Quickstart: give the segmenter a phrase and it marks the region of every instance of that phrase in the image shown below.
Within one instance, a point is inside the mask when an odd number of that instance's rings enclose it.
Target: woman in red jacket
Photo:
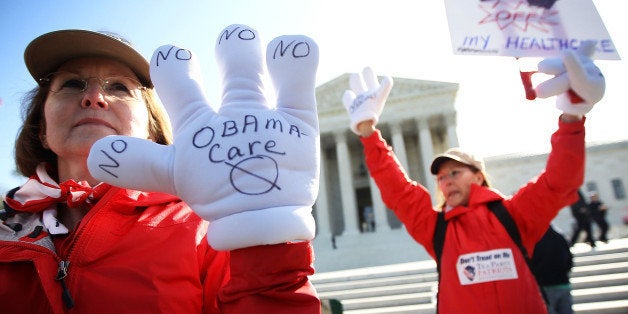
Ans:
[[[371,70],[367,67],[362,76],[354,74],[350,80],[352,90],[346,92],[343,101],[351,119],[351,128],[361,139],[369,172],[379,188],[384,202],[404,224],[412,237],[426,249],[429,254],[439,262],[440,277],[437,310],[441,313],[543,313],[547,312],[538,286],[522,252],[496,215],[489,210],[489,203],[500,201],[514,222],[520,234],[522,247],[530,253],[560,209],[574,202],[584,177],[584,115],[603,96],[604,78],[588,57],[568,53],[559,62],[549,59],[539,66],[545,70],[548,62],[554,68],[562,67],[562,71],[549,71],[564,80],[563,72],[567,72],[569,79],[563,90],[559,89],[550,82],[537,87],[537,93],[543,97],[564,93],[570,87],[583,98],[579,103],[571,104],[566,95],[560,95],[557,104],[563,112],[558,121],[558,130],[551,136],[552,150],[548,158],[545,171],[510,197],[505,197],[488,184],[483,161],[471,154],[458,148],[452,148],[434,158],[430,168],[444,202],[436,211],[432,206],[432,199],[427,189],[409,178],[395,157],[393,151],[375,127],[392,85],[391,77],[384,78],[380,84]],[[447,223],[441,255],[435,252],[437,220],[440,212],[444,212],[444,219]]]
[[[298,216],[304,222],[287,232],[270,233],[264,226],[250,230],[220,229],[219,249],[209,244],[208,228],[215,223],[221,226],[220,219],[203,219],[209,216],[201,204],[191,207],[174,194],[127,188],[102,182],[87,165],[93,144],[112,135],[121,136],[111,146],[115,153],[123,153],[133,148],[131,138],[143,139],[163,148],[174,148],[168,117],[153,91],[153,76],[163,79],[157,90],[167,92],[185,80],[169,72],[166,78],[157,71],[149,74],[149,68],[167,64],[166,56],[150,65],[131,45],[114,35],[82,30],[63,30],[45,34],[32,41],[25,51],[26,66],[39,85],[30,94],[25,121],[16,143],[16,163],[19,172],[30,178],[25,184],[7,193],[4,211],[0,213],[0,313],[320,313],[320,303],[308,278],[314,271],[310,231],[313,226],[311,215]],[[110,154],[109,163],[99,163],[100,169],[114,173],[127,159]],[[149,170],[121,173],[136,179],[155,177]],[[212,197],[212,202],[239,196],[237,190]],[[246,216],[249,210],[259,212],[275,208],[269,206],[261,209],[239,207],[237,215]],[[256,35],[254,30],[239,24],[224,32],[238,31]],[[230,42],[232,49],[248,48],[234,36]],[[256,58],[255,50],[245,50],[237,59]],[[244,221],[254,227],[278,221]],[[198,191],[199,185],[191,176],[186,184]],[[312,205],[316,196],[309,187],[301,186],[310,196]],[[275,168],[282,174],[283,160],[276,158]],[[167,180],[151,180],[152,186],[167,185]],[[188,87],[178,98],[198,92]],[[182,57],[184,50],[179,50],[177,56],[189,62],[191,53]],[[200,185],[203,194],[211,195],[214,191]],[[304,68],[301,74],[308,78],[312,69]],[[146,151],[145,163],[155,156]],[[299,92],[313,95],[313,87]],[[280,198],[279,205],[295,205]],[[311,131],[312,143],[317,137],[316,129]],[[305,163],[316,173],[318,165]],[[286,151],[304,149],[287,145]],[[291,123],[309,131],[295,119]],[[178,186],[176,192],[185,192],[187,187]],[[318,178],[312,174],[309,179],[316,184]],[[178,131],[186,129],[181,127],[174,132],[175,144]],[[169,115],[180,114],[174,108]],[[233,174],[232,180],[244,180]],[[236,221],[229,213],[222,215]],[[274,186],[285,183],[277,179]],[[178,69],[179,63],[168,69]],[[180,143],[178,150],[186,150]],[[273,198],[268,194],[259,197]]]

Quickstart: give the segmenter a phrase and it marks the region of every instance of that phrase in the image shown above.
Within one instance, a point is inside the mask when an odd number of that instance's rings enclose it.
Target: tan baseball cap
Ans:
[[[485,173],[485,167],[483,159],[475,156],[474,155],[464,151],[458,147],[454,147],[449,149],[443,153],[436,156],[433,161],[431,165],[431,173],[435,176],[438,172],[440,167],[443,162],[449,159],[457,161],[466,165],[471,166]]]
[[[128,41],[113,34],[85,30],[69,29],[55,31],[41,35],[33,40],[26,48],[24,54],[25,63],[30,73],[36,81],[54,71],[68,60],[80,57],[102,57],[114,59],[127,65],[137,76],[142,84],[147,87],[152,87],[149,71],[149,63]]]

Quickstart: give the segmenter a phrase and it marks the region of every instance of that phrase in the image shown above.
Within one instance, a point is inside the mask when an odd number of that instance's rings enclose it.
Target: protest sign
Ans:
[[[445,0],[446,9],[453,51],[455,54],[472,55],[526,57],[550,57],[560,55],[562,51],[569,49],[577,49],[583,40],[596,40],[597,44],[593,59],[612,60],[619,60],[620,57],[596,8],[591,0]]]

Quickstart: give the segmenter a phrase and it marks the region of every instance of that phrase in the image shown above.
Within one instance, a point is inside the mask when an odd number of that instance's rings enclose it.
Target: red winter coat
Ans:
[[[548,158],[545,171],[524,186],[511,197],[506,199],[497,191],[477,185],[472,186],[468,206],[458,206],[447,212],[445,218],[448,222],[441,262],[441,278],[439,284],[438,307],[439,313],[546,313],[542,297],[522,254],[495,215],[489,211],[486,204],[491,201],[503,199],[503,203],[513,218],[521,234],[522,241],[528,252],[533,252],[535,244],[542,236],[559,210],[577,200],[577,189],[582,185],[584,178],[585,152],[584,140],[584,121],[573,123],[559,123],[559,128],[551,138],[552,150]],[[368,169],[379,188],[384,202],[404,224],[410,234],[434,258],[433,238],[437,217],[429,193],[424,187],[409,179],[395,158],[392,150],[378,132],[367,138],[362,138]]]
[[[112,187],[87,214],[72,234],[64,241],[56,241],[56,253],[47,232],[33,233],[40,224],[39,214],[19,213],[0,225],[0,313],[274,313],[320,313],[320,303],[307,276],[312,274],[313,253],[310,243],[300,243],[253,247],[227,252],[219,252],[212,249],[205,238],[208,223],[200,218],[185,204],[175,197],[159,193],[145,193]],[[63,281],[75,305],[70,311],[65,307],[62,297],[62,281],[55,280],[61,260],[70,262],[67,275]],[[6,225],[19,223],[23,229],[17,233]]]

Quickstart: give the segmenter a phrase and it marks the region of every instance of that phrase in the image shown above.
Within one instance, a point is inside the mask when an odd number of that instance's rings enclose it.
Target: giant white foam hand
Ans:
[[[598,67],[594,64],[591,58],[595,50],[596,41],[584,41],[577,51],[569,51],[565,52],[562,58],[551,58],[541,61],[538,66],[539,73],[540,72],[555,76],[546,81],[539,84],[535,89],[537,95],[542,98],[545,98],[557,95],[556,103],[556,107],[563,112],[575,115],[583,115],[589,112],[593,108],[594,104],[602,99],[605,91],[605,79]]]
[[[350,117],[350,128],[356,134],[360,135],[357,129],[357,125],[361,122],[365,121],[372,120],[374,125],[377,124],[380,115],[393,85],[393,79],[387,75],[382,79],[381,84],[377,81],[377,77],[370,67],[365,67],[362,73],[352,73],[349,78],[349,84],[351,89],[345,91],[342,101]]]
[[[173,145],[165,146],[137,138],[114,136],[103,138],[93,145],[88,160],[89,170],[95,178],[118,186],[140,190],[165,192],[179,196],[200,216],[210,222],[207,238],[212,247],[219,250],[229,250],[252,246],[313,239],[314,235],[314,220],[310,212],[318,192],[319,158],[319,134],[315,95],[315,79],[318,62],[318,47],[311,38],[300,35],[279,36],[267,45],[266,64],[275,89],[276,105],[270,103],[265,95],[262,82],[265,66],[260,37],[256,30],[244,25],[231,25],[223,30],[217,40],[215,50],[223,85],[223,99],[218,111],[213,110],[203,93],[198,55],[186,49],[170,45],[162,46],[155,51],[150,64],[151,80],[171,119],[174,137]]]

